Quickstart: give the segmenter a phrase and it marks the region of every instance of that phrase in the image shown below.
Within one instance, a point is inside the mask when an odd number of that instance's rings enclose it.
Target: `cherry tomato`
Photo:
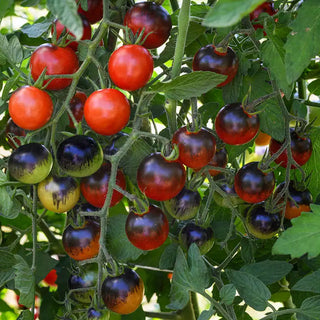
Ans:
[[[182,248],[186,249],[187,251],[191,244],[194,243],[198,246],[201,254],[203,255],[210,251],[214,243],[213,232],[212,228],[210,227],[205,228],[197,225],[193,222],[189,222],[182,228],[179,234],[179,242]]]
[[[37,184],[48,176],[51,170],[53,163],[52,155],[44,145],[37,143],[30,143],[21,146],[16,149],[12,153],[9,158],[8,165],[8,169],[11,176],[17,180],[23,183],[30,184]]]
[[[212,158],[209,162],[208,165],[211,166],[223,168],[225,168],[228,162],[228,156],[227,152],[225,148],[220,148],[222,149],[217,150]],[[209,169],[211,170],[208,170],[210,175],[212,176],[216,176],[220,174],[221,172],[221,171],[213,169]]]
[[[139,45],[123,45],[118,49],[113,52],[110,57],[108,65],[108,69],[109,75],[114,84],[123,90],[132,91],[139,89],[145,86],[151,77],[153,72],[153,60],[151,55],[147,49]]]
[[[166,42],[169,37],[172,26],[171,18],[167,11],[161,6],[153,2],[140,2],[131,7],[126,14],[124,20],[124,25],[129,27],[134,34],[140,33],[143,29],[144,31],[142,40],[145,40],[143,46],[148,49],[154,49],[159,47]]]
[[[94,24],[102,19],[103,15],[103,1],[101,0],[88,0],[87,3],[87,10],[84,10],[79,4],[78,11],[78,12],[86,18],[90,24]]]
[[[144,285],[142,280],[137,273],[133,270],[125,267],[123,273],[117,276],[107,276],[102,284],[101,292],[102,298],[105,304],[108,309],[119,314],[129,314],[135,311],[140,305],[142,301],[144,294]]]
[[[285,213],[285,218],[288,219],[292,219],[297,217],[301,215],[302,212],[311,212],[310,205],[313,201],[312,195],[308,189],[300,190],[298,190],[295,186],[293,181],[290,181],[288,189],[289,193],[286,204]],[[278,186],[275,191],[275,197],[284,187],[285,183],[284,182],[279,185]]]
[[[219,206],[229,208],[232,206],[236,206],[241,203],[243,203],[243,200],[239,198],[235,190],[234,185],[231,185],[227,183],[225,183],[220,186],[222,190],[226,195],[226,197],[223,197],[220,193],[216,192],[214,193],[213,198],[214,200]]]
[[[140,164],[137,173],[137,182],[140,189],[148,198],[159,201],[163,201],[168,200],[178,195],[184,186],[186,177],[186,174],[183,165],[177,162],[172,162],[168,161],[159,153],[154,153],[146,157]]]
[[[99,208],[102,208],[105,202],[107,194],[111,171],[111,166],[109,162],[103,163],[101,167],[93,174],[89,176],[82,178],[80,186],[82,194],[87,201],[92,205]],[[126,189],[126,184],[125,177],[121,170],[118,170],[116,177],[116,184],[122,188],[122,189]],[[120,202],[124,195],[117,191],[113,191],[111,202],[109,206],[113,206]]]
[[[84,16],[80,15],[82,21],[83,27],[83,33],[81,39],[82,40],[90,40],[91,38],[91,27],[88,21]],[[55,20],[54,22],[56,31],[56,35],[57,39],[59,39],[62,33],[67,33],[71,36],[75,38],[75,35],[68,30],[59,20]],[[68,41],[67,47],[69,47],[75,51],[79,48],[78,47],[79,42],[77,41]],[[54,32],[54,28],[52,26],[52,33]]]
[[[175,197],[171,199],[164,202],[164,205],[169,214],[173,217],[180,220],[186,220],[191,219],[196,216],[200,206],[201,198],[199,192],[188,189],[184,187],[180,193]]]
[[[130,242],[136,247],[142,250],[153,250],[159,247],[164,243],[168,236],[169,230],[169,226],[167,218],[160,208],[150,204],[149,211],[142,214],[139,214],[132,211],[128,214],[126,222],[125,229],[127,236]]]
[[[94,92],[89,96],[85,103],[84,108],[84,116],[87,123],[94,131],[102,135],[112,135],[117,133],[125,127],[129,121],[131,108],[128,100],[123,93],[115,89],[103,89]]]
[[[256,138],[255,139],[255,145],[258,146],[264,146],[269,145],[271,138],[271,136],[261,131],[260,131]]]
[[[72,259],[80,261],[88,259],[93,258],[98,254],[100,246],[99,244],[100,232],[100,224],[96,221],[92,219],[86,219],[83,225],[79,227],[74,227],[71,225],[67,226],[63,233],[62,240],[63,246],[66,252]]]
[[[172,139],[172,143],[177,145],[179,149],[179,161],[185,165],[191,168],[196,169],[200,169],[208,164],[215,152],[216,148],[216,142],[214,136],[210,132],[203,128],[196,132],[190,132],[185,125],[177,130],[174,134]]]
[[[57,273],[55,269],[52,269],[43,280],[47,285],[52,286],[57,286],[56,282],[58,275],[57,277]]]
[[[238,170],[235,177],[235,183],[234,181],[235,190],[240,198],[247,202],[252,203],[256,203],[261,202],[265,200],[272,194],[275,184],[275,177],[272,171],[265,173],[258,168],[258,162],[250,162]]]
[[[300,135],[296,132],[294,128],[290,128],[291,146],[291,151],[293,159],[297,162],[298,165],[302,166],[308,161],[311,156],[312,152],[312,143],[310,138]],[[279,142],[272,138],[269,146],[270,154],[272,155],[278,151],[282,147],[283,142]],[[286,148],[275,160],[276,163],[281,165],[281,166],[286,168],[288,160]],[[292,164],[291,169],[296,168]]]
[[[35,130],[40,128],[46,124],[50,120],[53,110],[53,104],[51,99],[48,93],[35,87],[29,86],[24,86],[15,91],[12,95],[9,100],[9,113],[12,119],[16,125],[24,129],[29,130]]]
[[[193,71],[210,71],[227,76],[226,80],[216,86],[218,87],[222,87],[232,81],[236,74],[238,70],[238,59],[234,51],[229,47],[227,48],[227,52],[223,53],[217,51],[214,45],[209,44],[199,49],[195,55],[193,59],[193,63],[192,67]]]
[[[38,197],[43,206],[50,211],[54,212],[59,213],[65,212],[72,209],[77,203],[80,197],[80,188],[78,182],[74,178],[70,177],[62,177],[51,175],[45,179],[40,182],[37,188]]]
[[[84,105],[87,98],[86,94],[80,91],[76,91],[75,95],[74,95],[69,104],[70,109],[76,121],[79,122],[82,120],[84,112]],[[75,128],[74,124],[70,116],[69,117],[69,125],[71,128]]]
[[[5,131],[7,140],[9,145],[14,149],[15,149],[22,144],[19,138],[17,137],[24,137],[26,134],[25,130],[22,128],[18,126],[13,122],[12,118],[9,118],[9,119],[6,125]]]
[[[251,235],[259,239],[268,239],[273,237],[279,231],[281,223],[281,215],[279,212],[275,213],[271,213],[266,211],[263,204],[259,204],[250,208],[246,213],[246,217],[245,223],[247,228]]]
[[[247,143],[253,139],[256,135],[259,129],[259,119],[258,115],[252,115],[248,114],[240,103],[232,103],[224,106],[218,113],[215,120],[215,127],[217,134],[222,141],[228,144],[233,145],[241,145]]]
[[[83,177],[88,176],[92,174],[98,170],[102,164],[103,160],[103,152],[101,146],[92,138],[88,136],[80,135],[75,135],[64,140],[60,143],[57,149],[57,161],[60,167],[69,175],[75,177]]]
[[[275,15],[277,11],[274,8],[273,2],[265,2],[260,5],[252,12],[250,14],[250,19],[253,23],[253,26],[256,31],[258,28],[263,29],[263,25],[260,24],[255,22],[259,18],[260,14],[264,12],[270,15],[271,16]]]
[[[46,67],[46,75],[73,74],[78,70],[79,66],[79,62],[77,57],[75,53],[72,49],[67,47],[65,48],[60,47],[47,43],[39,46],[32,54],[30,60],[30,64],[31,74],[34,81],[36,81]],[[56,79],[44,80],[44,84],[46,84],[50,81],[46,88],[49,90],[59,90],[67,87],[71,84],[72,80],[71,78],[58,78]]]

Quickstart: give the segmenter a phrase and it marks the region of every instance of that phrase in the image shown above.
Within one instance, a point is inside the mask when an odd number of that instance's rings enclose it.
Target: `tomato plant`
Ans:
[[[101,20],[103,16],[103,1],[101,0],[88,0],[87,2],[87,6],[86,8],[82,8],[81,3],[78,8],[78,13],[79,13],[85,17],[89,22],[91,24],[93,24]]]
[[[80,91],[76,91],[76,92],[72,99],[71,99],[69,104],[70,108],[71,111],[76,121],[79,122],[83,119],[84,109],[84,105],[87,98],[86,94],[85,93]],[[69,117],[69,126],[72,128],[74,128],[74,124],[70,116]]]
[[[255,22],[259,19],[259,17],[262,13],[266,13],[271,16],[275,15],[278,12],[274,9],[274,5],[273,2],[265,2],[260,5],[252,12],[250,14],[250,19],[252,22],[254,29],[263,29],[263,25],[259,23]]]
[[[218,151],[217,149],[214,155],[209,162],[208,165],[211,166],[223,168],[225,168],[228,162],[228,156],[227,152],[225,148],[220,148]],[[221,172],[221,171],[213,169],[210,169],[209,172],[211,176],[216,176],[220,174]]]
[[[17,147],[21,145],[21,142],[19,138],[17,137],[23,137],[26,135],[26,131],[22,128],[18,126],[13,122],[12,118],[10,118],[7,123],[6,126],[5,130],[6,136],[8,143],[12,148],[16,149]]]

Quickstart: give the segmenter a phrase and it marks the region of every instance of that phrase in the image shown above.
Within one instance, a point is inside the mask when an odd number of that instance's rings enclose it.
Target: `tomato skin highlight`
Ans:
[[[246,112],[241,104],[242,103],[231,103],[233,104],[228,104],[221,109],[218,113],[215,120],[215,127],[217,134],[222,141],[228,144],[233,145],[241,145],[250,142],[256,135],[259,129],[260,125],[259,119],[258,115],[251,115]]]
[[[14,123],[21,128],[28,130],[35,130],[40,128],[44,126],[50,119],[53,112],[53,103],[48,93],[35,87],[31,86],[24,86],[15,91],[12,95],[9,100],[9,113]]]
[[[123,273],[117,276],[107,276],[103,282],[101,289],[102,298],[107,308],[116,313],[121,314],[129,314],[135,311],[140,305],[142,301],[144,293],[144,285],[142,280],[138,274],[133,270],[125,267]]]
[[[102,135],[113,135],[117,133],[123,129],[127,124],[129,120],[131,111],[130,104],[128,100],[123,93],[118,90],[114,89],[102,89],[92,93],[88,98],[85,103],[84,108],[84,116],[87,123],[94,131]]]
[[[216,142],[214,136],[210,132],[203,128],[196,132],[188,132],[186,125],[177,130],[174,134],[172,139],[172,143],[177,145],[179,149],[179,161],[185,165],[191,168],[196,169],[200,169],[208,164],[212,157],[214,156],[216,148]]]
[[[153,250],[159,247],[164,243],[168,236],[169,232],[169,226],[168,221],[166,216],[161,209],[153,205],[150,205],[149,209],[150,210],[142,214],[139,214],[132,211],[128,214],[126,222],[125,229],[127,236],[130,242],[136,247],[142,250]]]
[[[109,60],[108,65],[108,69],[109,75],[114,84],[118,87],[124,90],[131,91],[137,90],[145,86],[150,79],[152,75],[153,71],[153,59],[151,55],[147,49],[142,46],[138,45],[123,45],[112,53]]]
[[[226,80],[216,86],[218,87],[222,87],[231,82],[235,76],[238,70],[239,61],[234,51],[229,47],[227,48],[227,52],[224,54],[216,51],[214,45],[209,44],[199,49],[193,58],[193,62],[192,67],[193,71],[210,71],[227,76]]]
[[[102,208],[105,202],[107,194],[111,171],[111,166],[109,162],[103,164],[96,172],[89,176],[82,178],[80,185],[81,192],[85,199],[93,206],[98,208]],[[122,171],[118,169],[116,177],[116,184],[122,188],[122,189],[126,189],[126,182],[125,177]],[[119,192],[114,190],[112,196],[110,205],[111,207],[115,205],[120,202],[124,195]]]
[[[25,130],[22,128],[18,126],[13,122],[12,118],[9,118],[8,122],[7,122],[5,130],[6,136],[7,141],[10,146],[14,149],[21,145],[21,141],[20,141],[19,137],[24,137],[26,134]]]
[[[90,24],[94,24],[101,20],[103,16],[103,1],[101,0],[88,0],[87,5],[87,10],[84,10],[79,4],[78,11],[78,12],[86,18]]]
[[[144,28],[144,32],[142,40],[146,39],[145,40],[142,45],[144,47],[148,49],[154,49],[159,47],[166,42],[169,37],[172,26],[171,18],[167,11],[160,5],[153,2],[141,2],[137,3],[127,11],[124,20],[124,25],[129,27],[134,34],[140,33]]]
[[[9,158],[8,165],[8,169],[11,176],[17,180],[23,183],[30,184],[34,184],[38,183],[47,177],[49,174],[53,165],[53,160],[51,154],[45,146],[38,143],[30,143],[21,146],[16,149],[12,153]]]
[[[72,49],[67,47],[65,48],[60,47],[50,44],[43,44],[38,47],[32,54],[30,60],[30,64],[31,74],[34,81],[36,81],[46,67],[46,75],[73,74],[78,70],[79,66],[79,62],[77,57],[75,53]],[[72,80],[71,78],[60,78],[58,79],[52,79],[44,81],[44,85],[51,81],[46,87],[46,89],[51,90],[59,90],[67,87],[71,84]]]
[[[176,196],[181,191],[184,186],[186,177],[186,173],[183,165],[177,162],[169,162],[159,153],[154,153],[146,157],[140,164],[137,173],[137,181],[139,189],[149,198],[158,201],[163,201],[168,200]]]
[[[259,162],[250,162],[238,170],[235,177],[234,187],[236,192],[240,198],[249,203],[257,203],[261,202],[265,200],[272,194],[275,184],[275,177],[273,172],[263,173],[258,167]]]
[[[65,212],[72,209],[77,203],[80,197],[80,187],[76,180],[71,177],[66,177],[50,176],[40,182],[37,188],[38,197],[43,206],[50,211],[54,212],[59,213]]]

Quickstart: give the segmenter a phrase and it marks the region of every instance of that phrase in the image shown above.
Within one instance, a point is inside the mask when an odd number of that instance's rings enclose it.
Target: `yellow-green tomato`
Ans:
[[[72,209],[77,203],[80,197],[80,187],[77,181],[73,178],[68,176],[66,177],[60,177],[51,175],[39,183],[38,188],[38,196],[40,201],[45,208],[49,210],[57,213],[61,213]]]

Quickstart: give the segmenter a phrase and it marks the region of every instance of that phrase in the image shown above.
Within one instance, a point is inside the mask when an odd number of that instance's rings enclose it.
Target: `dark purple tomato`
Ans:
[[[78,10],[78,12],[86,18],[90,24],[94,24],[102,19],[103,15],[103,1],[101,0],[88,0],[87,2],[87,6],[86,10],[79,5]],[[77,0],[77,2],[80,2],[80,0]]]
[[[223,207],[230,208],[230,206],[236,206],[240,203],[243,203],[243,201],[237,194],[235,190],[234,185],[230,185],[226,183],[220,186],[220,187],[224,193],[225,193],[226,197],[224,197],[216,191],[213,196],[214,200],[219,206]]]
[[[225,148],[220,148],[222,149],[217,150],[212,158],[209,162],[208,165],[211,166],[223,168],[225,168],[228,162],[228,156],[227,152]],[[212,176],[216,176],[221,173],[221,171],[213,169],[209,169],[211,170],[208,170],[210,175]]]
[[[194,218],[199,210],[201,199],[200,195],[198,191],[193,191],[184,187],[180,193],[175,197],[171,199],[164,202],[164,205],[169,214],[173,217],[180,220],[186,220]]]
[[[146,157],[140,164],[137,173],[137,182],[140,190],[149,198],[158,201],[163,201],[168,200],[176,196],[182,189],[184,187],[186,176],[185,170],[182,164],[174,161],[168,161],[159,153],[154,153]]]
[[[291,146],[291,151],[293,159],[301,166],[307,162],[311,156],[313,150],[312,145],[311,139],[298,134],[294,128],[290,128]],[[285,168],[287,167],[288,157],[286,148],[275,160],[275,162]],[[279,142],[273,138],[272,138],[270,142],[269,149],[271,155],[277,152],[282,146],[284,142]],[[296,168],[292,164],[291,169]]]
[[[259,162],[250,162],[245,165],[237,171],[235,178],[234,186],[237,193],[240,198],[249,203],[258,203],[263,201],[267,199],[272,193],[274,189],[275,183],[275,177],[272,171],[265,173],[260,169],[258,167]]]
[[[168,236],[169,230],[169,226],[168,221],[166,216],[161,209],[153,205],[150,205],[149,209],[150,210],[142,214],[139,214],[132,211],[128,214],[126,222],[125,229],[127,236],[130,242],[136,247],[142,250],[153,250],[159,247],[164,243]]]
[[[96,221],[92,219],[86,219],[83,225],[79,227],[73,227],[72,225],[68,225],[63,233],[62,240],[63,246],[66,252],[72,259],[80,261],[88,259],[93,258],[98,254],[100,246],[99,244],[100,232],[100,224]]]
[[[213,232],[212,228],[210,227],[205,228],[195,224],[194,222],[190,222],[184,226],[181,230],[179,234],[179,242],[182,248],[186,250],[190,247],[192,243],[195,243],[199,248],[201,254],[203,255],[210,251],[214,243]]]
[[[233,104],[228,104],[221,109],[218,113],[215,120],[215,129],[220,139],[224,142],[231,145],[241,145],[247,143],[253,139],[256,135],[258,131],[260,126],[259,119],[258,115],[252,115],[248,114],[240,103],[231,103]]]
[[[70,137],[61,142],[57,149],[57,161],[62,170],[69,175],[75,177],[83,177],[91,175],[99,169],[103,162],[103,152],[101,146],[92,138],[88,136],[80,135],[76,135],[71,137]]]
[[[7,140],[9,145],[14,149],[21,145],[21,141],[20,141],[19,137],[23,137],[26,135],[26,131],[22,128],[18,126],[13,122],[12,118],[9,118],[9,119],[6,125],[5,131]]]
[[[126,267],[123,272],[123,273],[117,276],[107,276],[102,284],[101,291],[101,295],[103,300],[105,304],[108,309],[119,314],[129,314],[135,311],[140,305],[142,301],[144,294],[144,285],[142,280],[138,274],[133,270]]]
[[[279,212],[275,213],[271,213],[266,211],[263,204],[259,204],[250,208],[246,214],[246,218],[245,223],[248,230],[253,236],[259,239],[268,239],[273,237],[279,231],[281,223],[281,215]]]
[[[134,34],[140,33],[144,29],[143,37],[142,40],[145,40],[143,46],[148,49],[154,49],[159,47],[166,42],[170,34],[172,26],[171,18],[167,11],[161,6],[155,3],[150,1],[151,2],[143,2],[137,3],[132,7],[128,11],[125,16],[124,21],[124,25],[129,27]]]
[[[193,59],[193,63],[192,67],[193,71],[210,71],[227,76],[226,80],[216,86],[218,87],[222,87],[232,81],[236,74],[238,70],[238,59],[234,51],[228,46],[226,53],[222,53],[216,50],[214,45],[209,44],[199,49],[195,55]]]
[[[179,149],[179,161],[185,165],[191,168],[196,169],[200,169],[208,164],[212,157],[214,156],[216,148],[216,142],[214,136],[210,132],[203,128],[196,132],[190,132],[185,125],[177,130],[174,134],[172,139],[172,143],[177,145]]]

